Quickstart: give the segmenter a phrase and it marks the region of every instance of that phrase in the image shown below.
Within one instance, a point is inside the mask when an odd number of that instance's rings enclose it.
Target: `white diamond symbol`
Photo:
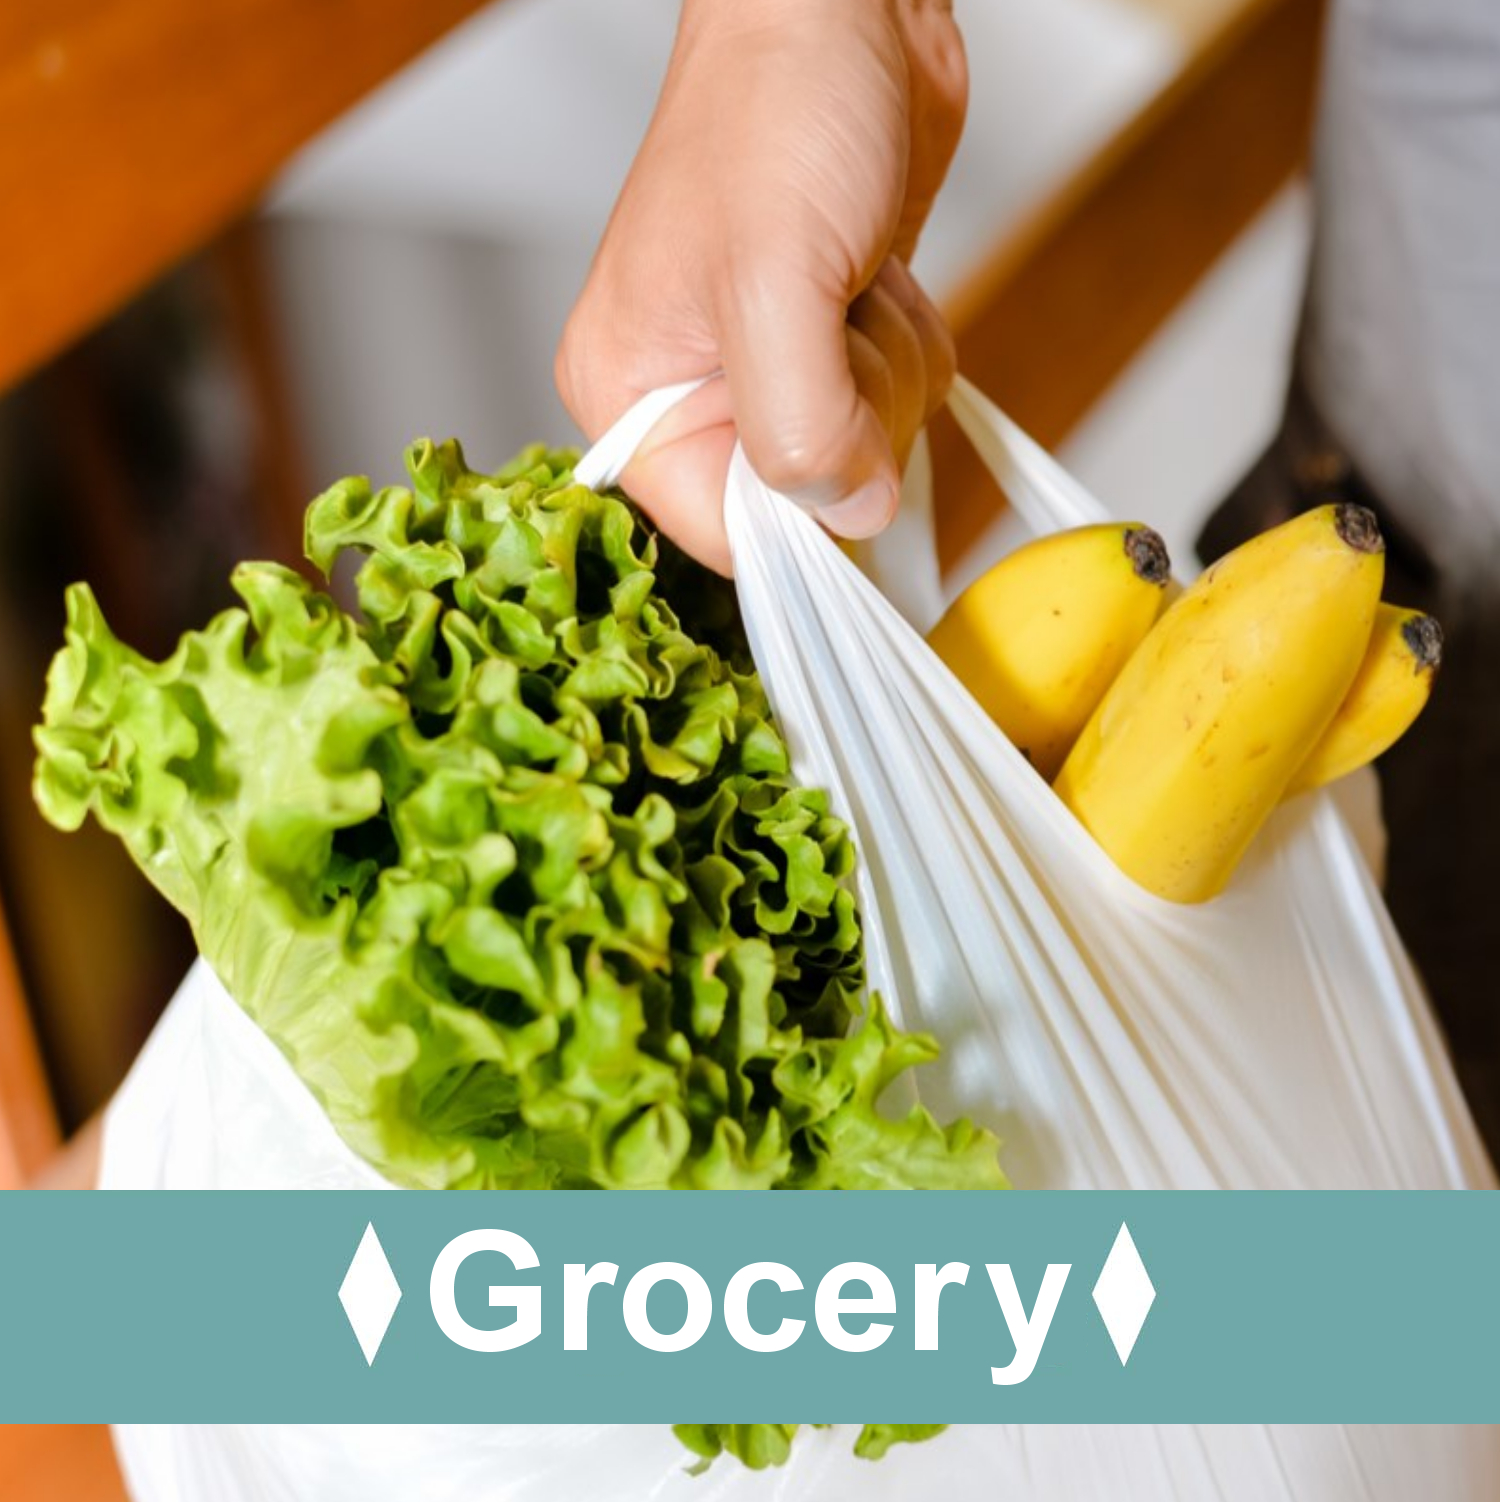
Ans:
[[[1144,1322],[1157,1294],[1126,1225],[1123,1223],[1092,1292],[1092,1296],[1123,1366],[1127,1363]]]
[[[367,1227],[341,1284],[338,1296],[368,1364],[372,1365],[401,1297],[402,1293],[374,1227],[372,1222]]]

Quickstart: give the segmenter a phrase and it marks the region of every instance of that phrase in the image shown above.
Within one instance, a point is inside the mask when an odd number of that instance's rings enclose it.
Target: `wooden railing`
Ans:
[[[166,269],[245,213],[292,151],[481,4],[478,0],[43,0],[0,7],[0,202],[6,206],[6,239],[0,259],[0,390],[109,314]]]
[[[20,1188],[40,1172],[58,1149],[60,1133],[4,915],[0,907],[0,1190]]]
[[[1306,162],[1324,8],[1320,0],[1212,0],[1218,24],[1197,31],[1181,73],[1023,224],[986,255],[945,309],[955,333],[960,368],[1046,447],[1059,444],[1220,255]],[[941,553],[948,564],[962,556],[1001,510],[1001,498],[950,420],[933,430]]]

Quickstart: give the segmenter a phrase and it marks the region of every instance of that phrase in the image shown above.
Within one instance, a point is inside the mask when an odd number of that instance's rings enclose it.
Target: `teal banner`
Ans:
[[[1019,1193],[120,1193],[0,1195],[0,1421],[228,1422],[1334,1422],[1500,1421],[1500,1201],[1495,1194]]]

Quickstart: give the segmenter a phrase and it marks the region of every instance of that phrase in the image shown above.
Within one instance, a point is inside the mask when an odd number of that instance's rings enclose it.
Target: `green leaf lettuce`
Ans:
[[[362,478],[335,484],[307,512],[307,556],[327,574],[346,550],[360,554],[357,618],[285,567],[247,563],[231,580],[240,601],[155,664],[114,638],[87,586],[69,590],[66,642],[50,671],[34,786],[41,811],[64,829],[93,813],[191,923],[201,952],[239,1003],[280,1048],[352,1148],[397,1184],[431,1188],[1001,1188],[993,1139],[963,1121],[944,1129],[920,1106],[893,1120],[875,1109],[887,1083],[937,1053],[931,1038],[900,1034],[864,988],[860,926],[848,884],[855,851],[822,792],[797,786],[724,587],[652,536],[628,502],[572,483],[570,455],[531,449],[495,476],[470,472],[457,445],[420,442],[407,451],[410,486],[375,490]],[[772,1425],[743,1451],[774,1461]],[[718,1429],[695,1426],[701,1455]]]

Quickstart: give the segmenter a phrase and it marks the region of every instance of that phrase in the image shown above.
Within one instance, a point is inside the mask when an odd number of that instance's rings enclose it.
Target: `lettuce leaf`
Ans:
[[[674,1434],[689,1451],[701,1458],[691,1469],[692,1474],[701,1474],[720,1454],[731,1454],[749,1469],[758,1470],[786,1463],[800,1424],[680,1424],[672,1426]],[[947,1425],[909,1425],[873,1424],[863,1425],[854,1445],[854,1454],[865,1459],[882,1459],[893,1444],[921,1442],[942,1433]],[[826,1428],[831,1426],[816,1424],[812,1428]]]
[[[855,850],[822,792],[797,786],[724,587],[655,538],[626,500],[572,483],[572,455],[531,448],[495,476],[471,472],[455,442],[409,448],[409,486],[380,489],[349,478],[319,497],[307,512],[307,557],[328,575],[347,551],[359,555],[357,618],[285,567],[244,564],[231,580],[240,601],[156,664],[115,639],[86,585],[70,589],[65,643],[49,674],[34,786],[42,813],[65,829],[92,815],[123,840],[144,872],[191,923],[201,952],[243,1008],[279,1046],[351,1147],[396,1183],[425,1188],[1003,1188],[994,1139],[963,1121],[943,1129],[920,1105],[896,1121],[876,1110],[886,1084],[937,1053],[930,1037],[900,1034],[865,988],[859,920],[848,885]],[[777,1440],[753,1425],[742,1454],[774,1458]]]

